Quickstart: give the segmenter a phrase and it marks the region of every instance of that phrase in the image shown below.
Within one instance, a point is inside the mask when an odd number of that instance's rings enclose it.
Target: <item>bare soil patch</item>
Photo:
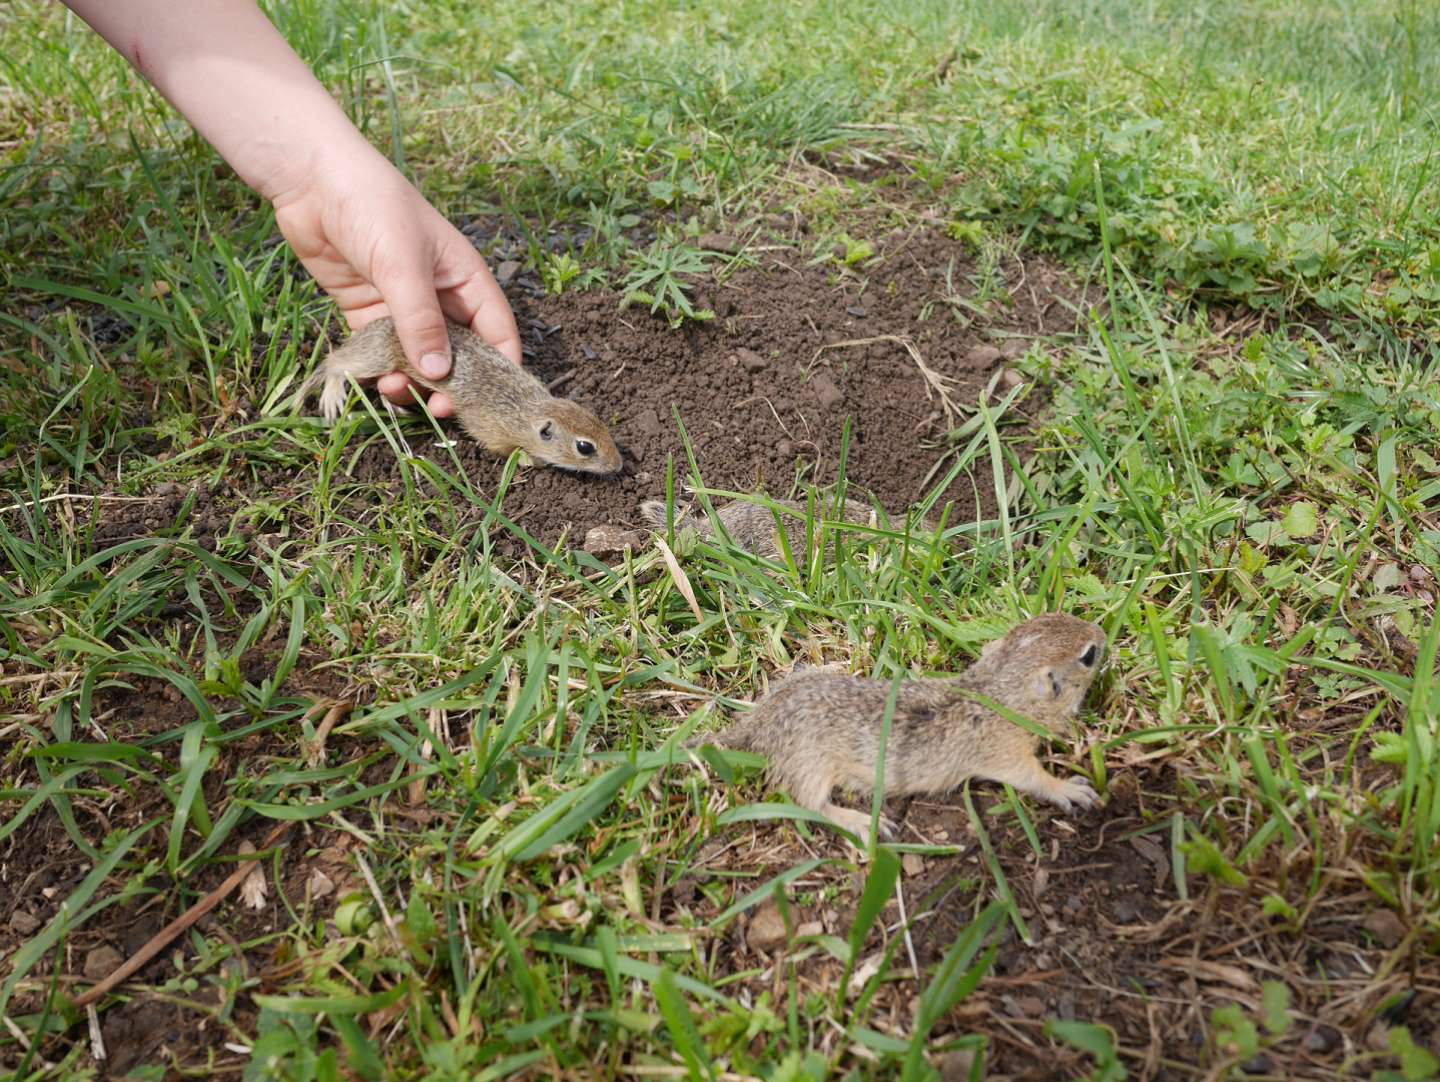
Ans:
[[[604,523],[638,523],[637,503],[663,496],[667,461],[673,458],[680,482],[689,471],[676,415],[690,437],[704,482],[711,487],[786,495],[798,480],[827,485],[838,479],[845,423],[851,426],[845,474],[891,510],[903,510],[928,492],[932,470],[947,452],[945,415],[938,397],[901,340],[909,341],[958,406],[974,408],[1004,365],[1044,337],[1071,332],[1087,300],[1071,278],[1043,260],[1008,263],[988,283],[962,245],[931,229],[889,235],[873,267],[841,268],[834,259],[807,266],[794,251],[761,258],[761,264],[699,289],[699,306],[715,310],[715,320],[673,328],[642,306],[621,307],[614,293],[592,292],[548,296],[522,274],[509,289],[534,371],[558,393],[584,401],[610,422],[628,462],[617,479],[584,478],[542,467],[524,471],[506,502],[506,514],[537,538],[551,544],[566,530],[576,544],[587,528]],[[993,514],[996,505],[987,469],[979,480],[961,475],[943,495],[956,504],[952,522]],[[466,439],[456,450],[477,489],[492,492],[503,465]],[[376,446],[360,458],[357,477],[400,482],[389,448]],[[411,447],[443,463],[449,458],[423,435]],[[982,317],[963,305],[986,291]],[[956,310],[972,321],[964,327],[951,314]]]

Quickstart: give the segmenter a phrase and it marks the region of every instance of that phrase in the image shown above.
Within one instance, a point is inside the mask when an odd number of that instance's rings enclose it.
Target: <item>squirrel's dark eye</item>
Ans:
[[[575,446],[577,453],[583,457],[589,457],[595,454],[596,450],[595,444],[590,441],[583,439],[577,439]]]
[[[540,438],[546,441],[550,441],[553,437],[553,422],[547,420],[539,431]]]
[[[1098,647],[1093,643],[1086,648],[1080,658],[1081,663],[1088,668],[1094,666],[1098,659]]]

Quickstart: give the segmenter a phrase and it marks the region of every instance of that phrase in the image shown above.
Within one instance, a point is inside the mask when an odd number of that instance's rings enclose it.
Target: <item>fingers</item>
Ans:
[[[438,380],[448,376],[451,365],[451,351],[446,321],[436,294],[434,266],[418,250],[397,261],[377,276],[376,284],[394,321],[404,353],[414,367],[427,377]]]
[[[392,372],[380,378],[376,383],[377,390],[386,398],[393,403],[400,406],[414,406],[418,399],[424,399],[424,391],[410,380],[404,373]],[[437,418],[448,418],[455,415],[454,405],[449,396],[442,392],[434,392],[425,400],[430,412]]]
[[[440,277],[446,278],[445,270],[450,270],[456,281],[455,285],[441,290],[441,302],[448,317],[465,325],[517,365],[522,363],[521,341],[512,309],[500,286],[484,261],[464,237],[457,234],[459,245],[447,246],[441,260],[454,265],[442,269]]]

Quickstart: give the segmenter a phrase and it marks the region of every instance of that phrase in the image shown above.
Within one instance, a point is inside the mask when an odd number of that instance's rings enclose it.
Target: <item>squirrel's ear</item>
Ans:
[[[542,425],[539,430],[539,435],[542,440],[550,441],[553,437],[554,422],[548,418]]]

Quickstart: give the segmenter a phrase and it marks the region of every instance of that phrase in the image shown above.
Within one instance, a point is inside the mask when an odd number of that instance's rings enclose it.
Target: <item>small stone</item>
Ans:
[[[811,387],[819,404],[823,409],[832,410],[844,401],[844,395],[828,373],[821,372],[811,380]]]
[[[1408,573],[1411,580],[1418,584],[1423,584],[1431,580],[1432,576],[1430,571],[1419,563],[1411,565]]]
[[[636,430],[647,436],[659,436],[663,430],[660,418],[656,410],[647,408],[637,415],[633,423]]]
[[[734,355],[737,361],[745,371],[752,373],[760,372],[769,367],[769,362],[762,356],[756,352],[747,348],[742,347],[737,349]]]
[[[811,921],[800,924],[796,929],[796,939],[821,935],[824,931],[823,925],[818,921]]]
[[[863,306],[850,306],[846,308],[847,315],[857,318],[863,318],[867,316],[867,311]]]
[[[1329,1052],[1338,1044],[1338,1034],[1332,1027],[1320,1025],[1307,1034],[1302,1042],[1305,1051],[1315,1054],[1324,1054]]]
[[[1137,915],[1137,911],[1135,907],[1128,902],[1120,901],[1113,906],[1112,913],[1115,922],[1119,924],[1128,924],[1134,921]]]
[[[774,901],[766,903],[757,910],[751,919],[746,935],[746,941],[751,950],[769,952],[784,943],[788,935],[783,917]]]
[[[782,458],[789,458],[793,456],[795,449],[793,443],[787,439],[782,439],[776,443],[776,453]]]
[[[1393,911],[1388,909],[1375,909],[1366,915],[1362,925],[1369,934],[1386,949],[1393,949],[1405,935],[1404,925]]]
[[[116,949],[108,945],[102,945],[89,951],[84,960],[82,972],[86,979],[97,982],[107,977],[123,964],[124,958]]]
[[[335,887],[333,880],[323,871],[318,868],[312,868],[306,887],[309,898],[313,901],[317,901],[334,893]]]
[[[997,386],[1000,391],[1007,393],[1020,385],[1023,381],[1023,377],[1013,369],[1005,368],[1001,372]]]
[[[1001,350],[991,345],[980,345],[971,349],[967,356],[967,362],[970,366],[978,368],[989,368],[1002,359]]]
[[[1241,1068],[1247,1074],[1270,1074],[1273,1068],[1273,1063],[1269,1056],[1263,1053],[1259,1053],[1244,1061]]]
[[[940,1064],[940,1073],[942,1082],[967,1082],[972,1077],[975,1061],[975,1053],[969,1049],[955,1049],[945,1054],[942,1058]]]
[[[593,361],[597,359],[599,355],[595,349],[588,344],[581,344],[582,353],[587,360]]]
[[[641,532],[627,529],[613,524],[604,524],[592,528],[586,533],[583,545],[584,551],[597,558],[618,555],[629,549],[643,548],[647,540]]]
[[[1022,339],[1011,339],[1002,346],[1000,351],[1003,359],[1007,361],[1013,361],[1023,356],[1028,351],[1028,343]]]
[[[903,871],[908,876],[917,876],[923,873],[925,866],[925,859],[917,853],[904,853],[901,860]]]
[[[1030,1018],[1039,1018],[1047,1012],[1044,1002],[1036,996],[1018,998],[1013,1004],[1023,1016]]]
[[[509,284],[520,271],[522,265],[516,260],[506,260],[498,265],[495,272],[496,279],[502,286]]]
[[[28,936],[34,933],[40,927],[41,921],[33,915],[23,910],[17,909],[10,918],[10,927],[13,931],[22,936]]]
[[[701,250],[731,254],[739,250],[740,246],[738,239],[732,235],[721,233],[710,233],[701,235],[698,239],[697,245]]]

